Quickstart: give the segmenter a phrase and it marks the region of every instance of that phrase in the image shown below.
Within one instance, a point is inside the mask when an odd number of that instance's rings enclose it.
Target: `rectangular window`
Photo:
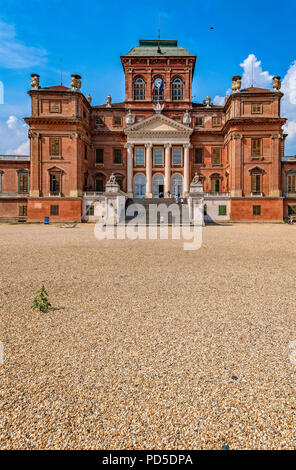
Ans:
[[[99,148],[97,149],[96,150],[96,164],[103,164],[104,162],[104,149]]]
[[[121,117],[118,116],[114,116],[113,119],[113,125],[116,126],[121,126],[122,122],[122,121]]]
[[[181,120],[180,116],[177,116],[173,117],[173,121],[174,120],[177,122],[181,122]]]
[[[87,205],[86,208],[86,215],[90,216],[94,216],[94,205]]]
[[[252,106],[252,114],[262,114],[262,104],[258,103],[253,103]]]
[[[212,165],[220,165],[221,161],[221,149],[219,148],[212,148]]]
[[[60,193],[60,174],[59,174],[54,173],[50,175],[50,193],[53,195],[59,195]]]
[[[60,138],[50,138],[50,156],[60,156]]]
[[[198,127],[203,126],[203,118],[201,117],[196,117],[195,120],[195,127]]]
[[[178,147],[173,147],[173,165],[182,165],[182,148]]]
[[[114,149],[114,164],[121,164],[122,162],[122,153],[121,149]]]
[[[136,115],[135,120],[136,123],[142,121],[144,118],[144,116],[137,116]]]
[[[29,191],[29,177],[28,173],[21,173],[20,171],[18,181],[18,192],[21,193],[28,193]]]
[[[251,144],[251,156],[261,156],[261,139],[252,139]]]
[[[104,126],[104,122],[102,118],[103,117],[97,117],[95,121],[96,125],[99,126]]]
[[[19,216],[27,216],[27,206],[25,205],[20,205],[19,208]]]
[[[221,124],[221,117],[219,116],[215,116],[213,117],[212,118],[212,124],[213,128],[215,126],[220,126]]]
[[[226,216],[227,214],[227,206],[225,205],[219,205],[219,216]]]
[[[201,148],[197,148],[196,150],[195,148],[195,158],[194,163],[197,164],[202,164],[203,162],[203,152]]]
[[[260,216],[261,214],[261,206],[259,205],[254,205],[253,208],[253,215],[256,216]]]
[[[296,193],[296,175],[288,175],[287,180],[287,192],[294,193]]]
[[[157,148],[154,148],[154,164],[157,165],[163,165],[163,148],[159,147],[155,147]]]
[[[135,155],[136,165],[139,165],[144,166],[145,156],[145,151],[144,147],[136,147],[135,150]]]
[[[86,161],[88,157],[87,152],[87,146],[85,143],[84,150],[84,158]]]
[[[61,103],[58,101],[50,101],[50,112],[53,113],[60,113],[61,111]]]
[[[59,205],[50,205],[50,215],[53,216],[58,216],[59,214]]]
[[[251,192],[255,194],[261,193],[261,178],[260,174],[252,174],[251,179]]]
[[[296,205],[288,205],[288,215],[296,215]]]

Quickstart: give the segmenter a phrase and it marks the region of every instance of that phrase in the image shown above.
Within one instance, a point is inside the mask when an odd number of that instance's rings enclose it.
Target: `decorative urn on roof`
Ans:
[[[232,79],[232,88],[233,92],[238,92],[240,90],[241,86],[241,76],[237,75],[238,76],[233,76]]]
[[[92,100],[92,99],[90,94],[88,94],[86,98],[89,103],[90,105]]]
[[[71,83],[72,91],[80,91],[81,85],[81,76],[77,74],[72,74],[71,77]]]
[[[203,103],[208,109],[211,105],[211,100],[210,96],[207,96],[203,102]]]
[[[39,75],[35,73],[32,73],[31,76],[31,81],[30,81],[32,89],[38,89],[39,87]]]
[[[189,126],[191,122],[191,117],[188,111],[189,110],[186,110],[183,116],[183,123],[184,125]]]
[[[108,94],[106,98],[106,107],[111,108],[112,99],[110,94]]]
[[[281,85],[281,78],[280,76],[277,76],[273,77],[273,87],[275,91],[280,91]]]

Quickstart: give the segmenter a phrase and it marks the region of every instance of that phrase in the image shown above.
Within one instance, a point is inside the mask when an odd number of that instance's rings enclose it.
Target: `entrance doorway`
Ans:
[[[157,198],[164,197],[164,178],[162,174],[156,174],[153,178],[153,198]]]

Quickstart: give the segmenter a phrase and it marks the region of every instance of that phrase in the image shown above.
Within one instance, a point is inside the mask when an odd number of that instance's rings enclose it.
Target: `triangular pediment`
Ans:
[[[130,136],[133,135],[133,136],[147,134],[151,134],[166,135],[170,134],[189,135],[192,133],[193,129],[163,115],[163,114],[157,113],[152,116],[132,125],[125,129],[125,133]]]

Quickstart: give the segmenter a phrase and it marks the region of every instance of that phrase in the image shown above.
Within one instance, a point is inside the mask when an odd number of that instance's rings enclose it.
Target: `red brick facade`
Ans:
[[[88,191],[104,191],[107,180],[113,172],[123,191],[130,196],[135,196],[135,176],[138,172],[147,177],[147,145],[152,145],[152,160],[151,177],[153,182],[155,174],[163,174],[166,179],[166,191],[175,192],[171,182],[175,174],[181,175],[184,196],[188,196],[188,185],[197,171],[203,183],[205,193],[223,197],[228,196],[230,201],[230,220],[281,220],[294,210],[287,205],[294,205],[296,211],[296,195],[291,177],[287,189],[287,174],[291,176],[296,168],[296,160],[284,158],[284,136],[282,127],[286,120],[280,116],[281,95],[279,81],[275,80],[273,90],[252,87],[240,90],[240,76],[233,77],[233,93],[227,98],[224,106],[214,106],[208,98],[201,103],[193,103],[192,98],[192,86],[196,57],[177,45],[177,41],[140,41],[140,45],[121,58],[125,76],[125,102],[112,103],[109,96],[105,105],[91,106],[91,97],[85,97],[80,91],[80,76],[72,76],[71,87],[59,86],[40,88],[38,75],[32,75],[32,89],[28,92],[31,99],[31,116],[24,120],[30,125],[30,192],[24,200],[28,205],[27,220],[41,220],[48,215],[53,220],[80,220],[83,196]],[[132,129],[138,121],[145,126],[146,120],[156,114],[153,105],[158,102],[164,105],[161,114],[172,122],[181,124],[180,129],[190,128],[189,160],[186,164],[185,144],[174,140],[167,142],[170,146],[170,167],[166,170],[164,161],[158,166],[154,159],[154,149],[162,145],[164,158],[166,143],[129,144],[127,129]],[[17,192],[16,181],[17,163],[0,161],[2,184],[1,193]],[[9,202],[0,197],[0,218],[17,217],[19,201]],[[144,161],[136,161],[136,148],[143,147]],[[173,160],[174,148],[180,148],[180,162]],[[128,145],[132,153],[132,169],[128,170]],[[50,209],[50,205],[59,206],[58,215],[51,215],[56,209]],[[158,77],[161,81],[160,89],[156,89],[155,81]],[[253,205],[260,206],[257,213],[253,213]],[[29,163],[23,162],[23,168],[29,168]]]

